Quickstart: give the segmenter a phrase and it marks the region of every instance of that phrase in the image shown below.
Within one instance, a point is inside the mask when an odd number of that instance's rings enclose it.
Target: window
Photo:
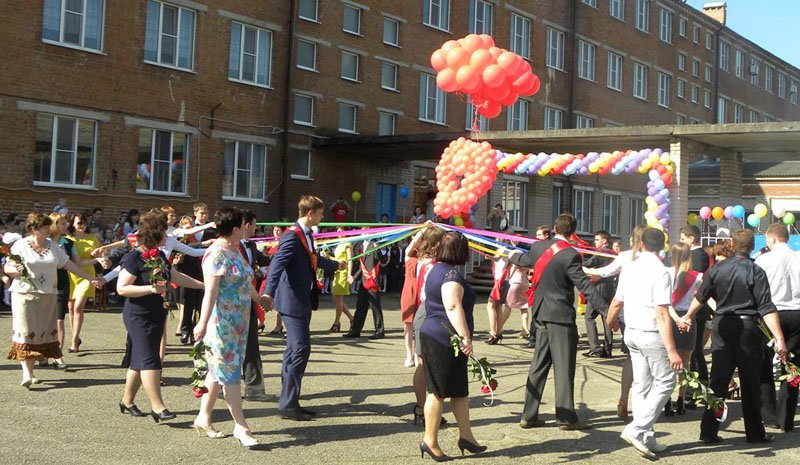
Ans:
[[[744,121],[744,106],[740,104],[736,103],[734,105],[734,123],[743,123]]]
[[[686,116],[681,114],[677,114],[676,119],[676,124],[679,125],[683,125],[685,124]]]
[[[744,78],[744,53],[739,50],[735,50],[735,75],[740,78]]]
[[[691,87],[691,102],[696,104],[699,100],[699,86],[693,85]]]
[[[399,35],[400,37],[400,25],[399,21],[389,18],[384,18],[383,23],[383,43],[389,45],[396,46],[400,47]]]
[[[785,99],[786,95],[786,75],[783,73],[778,72],[778,96]]]
[[[267,149],[265,145],[233,141],[225,142],[223,182],[222,192],[223,198],[230,198],[242,200],[248,200],[263,201],[266,184]]]
[[[297,179],[311,179],[312,174],[311,165],[311,152],[309,149],[299,148],[290,148],[289,167],[291,177]]]
[[[712,82],[713,74],[713,66],[710,64],[706,64],[705,67],[704,78],[706,82],[710,83]]]
[[[620,212],[619,212],[621,197],[620,195],[607,194],[603,194],[603,224],[602,229],[606,230],[610,235],[617,236],[620,234],[619,227],[619,222]]]
[[[94,165],[96,146],[97,125],[95,121],[38,113],[37,117],[36,140],[36,152],[34,162],[34,184],[42,183],[63,185],[69,187],[90,187],[94,185]]]
[[[435,76],[427,73],[421,73],[420,82],[419,119],[423,121],[442,124],[445,124],[446,112],[446,97],[444,91],[438,88]]]
[[[299,18],[311,21],[318,22],[318,0],[299,0],[298,13]]]
[[[582,0],[583,3],[596,8],[597,6],[596,0]]]
[[[390,136],[395,134],[396,116],[394,113],[380,111],[379,114],[379,123],[378,136]]]
[[[578,60],[579,66],[578,74],[580,78],[585,79],[590,81],[594,81],[595,75],[595,55],[596,51],[594,45],[584,41],[579,41],[579,56]]]
[[[544,129],[547,130],[558,129],[562,129],[563,114],[562,110],[550,107],[545,107]]]
[[[764,116],[764,122],[774,122],[776,121],[775,117],[772,116],[765,113]]]
[[[687,36],[687,19],[683,17],[679,17],[679,35],[682,37],[686,38]]]
[[[45,0],[43,14],[43,41],[98,51],[102,50],[102,45],[104,21],[104,10],[105,4],[104,0]]]
[[[594,119],[586,116],[580,115],[576,115],[576,128],[580,129],[587,128],[592,128],[595,126]]]
[[[339,120],[338,129],[340,132],[356,134],[357,132],[356,124],[357,116],[357,109],[356,105],[345,103],[339,103]]]
[[[647,99],[647,78],[648,70],[647,66],[640,63],[634,62],[633,95],[637,98],[645,100]]]
[[[649,32],[649,0],[636,0],[636,16],[635,27],[640,30],[644,32]]]
[[[707,50],[713,50],[713,35],[712,33],[707,31],[705,37],[705,46]]]
[[[677,82],[677,97],[683,99],[685,99],[685,95],[686,81],[682,79],[678,79]]]
[[[317,43],[299,39],[297,46],[297,68],[313,71],[317,71],[316,65]]]
[[[752,85],[759,86],[760,61],[755,58],[751,58],[750,69],[750,81]]]
[[[564,46],[565,34],[562,32],[552,28],[547,28],[547,49],[546,66],[563,71],[564,69]]]
[[[295,124],[298,124],[308,126],[314,126],[314,121],[313,115],[314,109],[314,97],[302,94],[295,94],[295,104],[293,120]]]
[[[554,184],[552,192],[552,219],[554,220],[561,213],[562,205],[564,201],[564,186],[560,184]]]
[[[719,55],[719,68],[727,72],[729,71],[729,65],[730,45],[726,42],[720,40]]]
[[[475,108],[471,102],[467,102],[466,119],[466,124],[465,128],[471,131],[475,130],[482,131],[489,131],[489,119],[476,113]],[[511,110],[509,107],[509,111]],[[527,123],[527,117],[526,120]]]
[[[618,91],[622,91],[622,68],[623,58],[622,56],[612,52],[608,52],[607,87]]]
[[[755,123],[759,122],[759,118],[760,114],[756,111],[754,110],[750,110],[749,113],[749,122],[751,123]]]
[[[697,119],[693,118],[690,118],[690,122],[692,125],[701,124],[701,121]]]
[[[727,121],[727,113],[729,101],[728,99],[722,97],[718,97],[717,120],[717,124],[725,124]]]
[[[672,44],[672,13],[664,9],[660,9],[659,16],[659,36],[661,41]]]
[[[359,55],[344,51],[343,50],[341,58],[341,72],[340,76],[342,79],[359,82]]]
[[[518,130],[528,130],[528,118],[529,102],[526,100],[518,99],[512,106],[508,108],[507,119],[507,130],[511,131]]]
[[[631,198],[629,204],[629,230],[632,232],[637,225],[644,224],[644,200],[640,198]]]
[[[469,20],[468,29],[470,33],[481,34],[492,34],[493,5],[489,2],[484,0],[470,0]]]
[[[272,32],[234,22],[231,27],[231,41],[229,61],[229,79],[236,81],[266,86],[270,86]]]
[[[775,70],[773,67],[767,65],[764,69],[765,69],[765,79],[764,77],[765,85],[765,91],[772,93],[773,91],[773,78]]]
[[[693,28],[693,43],[698,44],[700,43],[700,35],[701,29],[699,26],[695,25]]]
[[[711,95],[711,91],[707,89],[704,89],[704,104],[705,108],[710,109],[712,108],[711,105],[712,104],[711,99],[712,101]]]
[[[687,55],[683,53],[679,53],[678,60],[678,69],[685,72],[686,71],[686,67]]]
[[[789,91],[791,104],[798,105],[798,81],[794,79],[790,79],[790,86]]]
[[[398,66],[392,63],[383,62],[381,66],[381,88],[387,90],[398,91],[397,76]]]
[[[573,209],[574,215],[577,221],[577,233],[586,234],[591,234],[592,232],[591,216],[592,208],[592,192],[588,190],[576,189],[574,190],[573,203]]]
[[[625,0],[609,0],[609,14],[613,17],[622,21],[624,21]]]
[[[527,181],[507,180],[503,180],[503,186],[501,202],[504,210],[508,216],[510,227],[517,229],[525,229]]]
[[[671,78],[669,75],[662,73],[658,73],[658,105],[664,107],[668,108],[670,105],[670,92]]]
[[[699,77],[700,61],[699,59],[693,59],[692,66],[692,76],[697,77]]]
[[[449,31],[449,0],[423,0],[423,24],[427,25],[431,27],[445,31]]]
[[[190,141],[190,136],[184,133],[142,128],[139,132],[139,149],[136,181],[137,191],[184,194],[186,190],[187,165]]]
[[[512,13],[511,16],[511,40],[510,51],[511,51],[525,58],[530,58],[530,46],[531,20],[518,14]]]
[[[147,14],[145,38],[144,58],[146,62],[156,63],[188,70],[193,69],[193,59],[195,16],[195,11],[155,1],[149,0],[147,4]]]
[[[361,35],[360,23],[361,19],[361,9],[351,5],[345,4],[343,7],[343,31],[357,35]]]

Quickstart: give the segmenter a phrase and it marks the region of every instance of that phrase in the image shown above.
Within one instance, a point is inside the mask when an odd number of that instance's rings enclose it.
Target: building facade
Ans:
[[[189,212],[192,202],[239,205],[255,211],[261,219],[292,218],[297,196],[310,192],[330,201],[359,190],[358,221],[372,221],[385,212],[395,221],[406,220],[415,204],[426,204],[434,194],[434,166],[445,143],[409,147],[402,156],[385,154],[379,141],[407,136],[466,133],[476,125],[481,131],[605,127],[638,125],[799,120],[798,85],[800,71],[724,26],[725,2],[710,3],[704,13],[675,0],[576,0],[545,2],[489,0],[416,0],[401,2],[330,0],[250,1],[216,0],[142,0],[114,3],[103,0],[38,0],[23,3],[6,13],[0,77],[0,156],[10,168],[0,173],[4,211],[26,211],[32,202],[67,198],[70,205],[105,208],[110,216],[120,210],[172,204],[180,212]],[[532,229],[563,209],[577,213],[583,233],[603,229],[625,236],[644,210],[642,187],[626,178],[596,179],[529,178],[502,176],[480,207],[483,214],[496,201],[505,204],[516,229]],[[474,32],[491,34],[499,45],[527,58],[543,82],[539,94],[521,100],[493,120],[476,119],[463,96],[446,94],[437,88],[429,57],[444,41]],[[333,142],[378,137],[371,153],[329,150]],[[410,186],[412,194],[402,199],[400,186]]]

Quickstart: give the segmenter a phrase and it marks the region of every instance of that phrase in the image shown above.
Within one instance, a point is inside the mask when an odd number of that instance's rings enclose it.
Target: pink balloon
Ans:
[[[503,84],[505,77],[503,68],[498,65],[492,64],[485,68],[482,75],[484,83],[489,87],[497,87]]]
[[[711,217],[712,212],[711,208],[707,206],[703,206],[699,211],[699,214],[702,219],[707,220]]]
[[[497,57],[497,63],[504,71],[506,75],[510,76],[514,76],[517,70],[520,65],[520,57],[514,53],[506,51]]]
[[[502,99],[499,101],[502,105],[507,107],[513,105],[516,101],[518,98],[519,94],[515,91],[511,90],[506,97]]]
[[[447,67],[446,57],[445,53],[440,50],[436,50],[431,56],[430,61],[433,68],[438,72]]]
[[[513,83],[515,90],[520,91],[524,89],[528,89],[532,84],[534,78],[532,73],[528,73],[523,75],[516,79]]]
[[[488,50],[495,60],[506,50],[497,47],[496,46],[494,47],[490,47]]]
[[[480,36],[476,34],[469,34],[463,39],[462,46],[467,52],[472,53],[480,49],[484,49],[484,43]]]
[[[477,84],[480,76],[475,70],[473,66],[467,64],[459,68],[456,74],[456,80],[459,89],[465,90],[474,88]]]
[[[506,97],[507,97],[511,90],[509,87],[502,85],[498,87],[488,87],[485,92],[486,98],[500,102]]]
[[[525,90],[520,91],[520,94],[526,96],[531,96],[535,94],[539,91],[540,87],[540,81],[538,77],[534,73],[533,80],[529,88]],[[666,181],[664,182],[669,184]]]
[[[453,92],[458,88],[458,84],[456,80],[456,72],[449,68],[445,68],[438,73],[436,78],[437,86],[441,89],[446,92]]]
[[[484,44],[484,49],[488,49],[495,46],[495,42],[493,38],[490,35],[486,34],[481,34],[480,37]]]
[[[489,51],[484,49],[479,49],[472,53],[469,64],[473,66],[481,72],[489,65],[495,60]]]
[[[490,100],[485,103],[483,107],[479,108],[478,112],[483,116],[489,118],[493,118],[499,115],[502,109],[500,103]]]
[[[444,54],[447,54],[451,49],[455,48],[459,48],[461,47],[460,43],[455,40],[448,40],[442,45],[441,50]]]
[[[462,66],[469,63],[470,57],[470,53],[462,48],[454,48],[447,52],[446,58],[447,66],[454,70],[458,70]]]

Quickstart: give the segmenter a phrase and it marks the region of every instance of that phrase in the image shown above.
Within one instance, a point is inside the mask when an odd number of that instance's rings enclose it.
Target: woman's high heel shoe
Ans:
[[[151,411],[150,415],[154,420],[157,424],[161,421],[165,421],[173,419],[177,417],[177,415],[171,412],[167,408],[158,413],[154,411]]]
[[[665,405],[664,410],[664,415],[668,417],[670,417],[674,416],[674,412],[673,410],[671,398],[670,398]]]
[[[341,327],[340,323],[334,323],[331,327],[329,331],[330,332],[340,332],[341,328]]]
[[[684,415],[686,410],[685,408],[684,399],[683,397],[679,397],[677,398],[676,407],[676,414],[679,415]]]
[[[740,387],[736,381],[732,379],[730,383],[729,383],[727,395],[727,399],[733,399],[737,397],[741,397],[741,392]]]
[[[216,430],[211,426],[202,426],[195,423],[194,422],[193,427],[197,432],[200,437],[205,436],[209,438],[216,439],[223,438],[225,437],[225,433]]]
[[[426,452],[434,461],[439,462],[449,461],[451,458],[443,454],[443,455],[439,456],[435,455],[427,444],[423,441],[419,443],[419,448],[421,452],[421,458],[424,458]]]
[[[465,456],[464,452],[465,450],[473,454],[477,454],[487,451],[488,447],[484,445],[478,445],[471,442],[462,438],[458,439],[457,446],[461,452],[462,456]]]
[[[258,440],[254,438],[251,434],[244,433],[240,434],[236,434],[234,431],[233,436],[238,441],[240,445],[246,448],[251,449],[259,446]]]
[[[145,417],[146,415],[138,409],[138,407],[134,404],[130,406],[125,406],[121,400],[119,403],[120,412],[123,414],[128,413],[134,417]]]

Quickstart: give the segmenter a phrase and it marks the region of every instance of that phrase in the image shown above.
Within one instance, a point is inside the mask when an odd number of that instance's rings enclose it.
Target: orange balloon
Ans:
[[[436,50],[431,56],[430,61],[433,68],[438,72],[447,67],[446,58],[445,53],[440,50]]]
[[[520,60],[519,56],[512,52],[506,51],[497,57],[497,64],[504,70],[505,74],[510,76],[514,76],[517,70],[520,65]]]
[[[458,88],[458,84],[456,80],[456,72],[449,68],[445,68],[438,73],[436,78],[437,86],[441,89],[446,92],[453,92]]]
[[[488,50],[483,49],[479,49],[472,53],[469,64],[473,66],[481,72],[485,69],[484,68],[493,62],[494,58]]]
[[[503,68],[496,64],[492,64],[485,68],[482,74],[484,83],[489,87],[497,87],[503,84],[505,77]]]
[[[470,34],[463,38],[462,46],[467,52],[472,53],[480,49],[484,49],[484,43],[480,36],[476,34]]]
[[[463,90],[470,89],[474,88],[477,84],[479,79],[479,75],[473,66],[467,64],[459,68],[456,74],[456,81],[458,84],[458,88]]]
[[[448,51],[446,57],[447,66],[454,70],[458,70],[462,66],[468,63],[470,59],[470,53],[463,49],[464,48],[454,48]]]
[[[446,54],[452,49],[458,47],[460,48],[462,46],[455,40],[448,40],[443,44],[441,48],[440,48],[443,53]]]
[[[497,47],[496,46],[494,47],[490,47],[488,50],[495,60],[506,50]]]
[[[481,34],[480,37],[483,42],[485,50],[495,46],[495,42],[493,38],[490,35],[486,34]]]
[[[718,206],[719,207],[714,207],[712,210],[712,217],[716,220],[721,220],[724,216],[724,212],[723,208]]]

